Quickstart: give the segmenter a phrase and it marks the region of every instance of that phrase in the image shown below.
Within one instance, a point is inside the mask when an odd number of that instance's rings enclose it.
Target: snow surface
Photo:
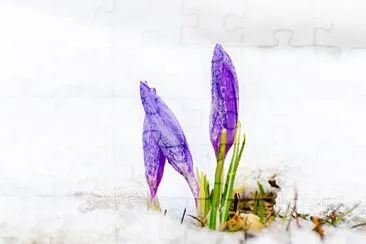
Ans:
[[[191,194],[183,179],[167,166],[159,191],[161,206],[168,211],[166,216],[146,211],[145,202],[147,191],[144,175],[141,139],[143,111],[139,98],[139,80],[146,80],[153,86],[178,117],[189,141],[196,166],[207,171],[212,180],[214,167],[214,154],[209,141],[208,131],[210,62],[214,44],[205,46],[157,45],[148,43],[138,30],[102,25],[72,13],[59,11],[49,8],[2,1],[0,5],[0,115],[0,239],[1,243],[122,243],[233,243],[241,236],[198,230],[190,224],[188,217],[182,226],[179,220],[185,206],[193,215]],[[315,214],[339,203],[349,206],[361,200],[361,205],[353,214],[350,223],[358,223],[365,218],[366,183],[363,179],[365,170],[366,146],[364,126],[366,122],[364,111],[366,97],[365,68],[366,52],[360,51],[345,54],[337,58],[328,53],[316,52],[311,48],[299,49],[274,48],[268,49],[225,47],[233,59],[240,82],[240,116],[248,140],[244,158],[238,177],[238,182],[250,183],[276,173],[283,190],[279,197],[279,207],[285,206],[292,198],[295,185],[299,193],[298,209]],[[330,231],[325,243],[364,243],[365,232],[341,229],[336,231]],[[282,225],[266,230],[248,243],[285,243],[289,238]],[[293,226],[291,234],[292,243],[321,243],[308,225],[300,230]]]

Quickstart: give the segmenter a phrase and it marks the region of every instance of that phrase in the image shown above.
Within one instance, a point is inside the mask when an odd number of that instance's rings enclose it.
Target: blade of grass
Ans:
[[[262,194],[262,197],[265,193],[265,192],[262,184],[258,181],[257,182],[260,194]]]
[[[205,177],[203,172],[198,171],[198,168],[197,171],[197,177],[199,185],[199,195],[198,199],[197,216],[203,218],[204,218],[205,210],[206,193],[205,190]]]
[[[255,202],[254,200],[254,205],[252,206],[253,208],[252,210],[253,214],[258,215],[258,209],[257,211],[258,207],[258,199],[257,201],[258,197],[258,193],[256,192],[255,192],[254,196]]]
[[[226,222],[229,215],[229,211],[231,207],[233,191],[234,183],[237,170],[243,151],[245,147],[246,138],[244,133],[243,141],[239,149],[238,145],[240,138],[241,127],[240,120],[237,125],[236,133],[235,137],[236,149],[234,144],[234,152],[232,161],[231,161],[229,170],[227,175],[225,187],[226,189],[224,193],[223,201],[223,205],[221,217],[221,223],[222,223]]]
[[[214,185],[213,189],[211,205],[211,211],[209,221],[209,228],[215,230],[220,226],[220,206],[222,190],[223,173],[224,159],[226,147],[227,137],[227,133],[226,129],[223,129],[221,136],[220,142],[219,153],[217,159],[217,164],[216,168]]]
[[[265,193],[263,186],[258,180],[257,182],[259,190],[258,207],[259,209],[258,214],[260,219],[260,223],[264,224],[264,220],[265,210],[263,200],[262,200]]]
[[[361,203],[360,202],[356,204],[351,208],[346,211],[342,215],[338,216],[334,223],[332,224],[335,226],[344,221],[345,217],[348,215],[358,207]]]
[[[240,139],[240,134],[241,126],[240,121],[238,121],[236,127],[235,135],[234,140],[234,146],[233,153],[230,164],[227,176],[228,176],[229,176],[230,172],[234,171],[233,170],[234,165],[238,154],[238,147]],[[223,195],[225,196],[228,189],[229,178],[227,177],[226,180],[224,188]]]
[[[199,204],[198,213],[197,215],[203,219],[206,218],[210,207],[211,202],[210,195],[210,189],[209,182],[208,182],[206,174],[204,172],[200,172],[197,170],[199,177],[200,192],[199,193]]]
[[[205,188],[205,197],[206,195],[205,203],[205,207],[204,216],[206,219],[210,208],[211,202],[210,188],[209,181],[208,181],[206,176],[204,177],[205,179],[205,183],[206,181]]]

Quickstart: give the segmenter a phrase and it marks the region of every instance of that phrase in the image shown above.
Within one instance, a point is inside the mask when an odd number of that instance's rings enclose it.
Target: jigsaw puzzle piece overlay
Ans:
[[[329,14],[332,15],[333,23],[326,28],[321,28],[316,31],[315,36],[317,49],[338,49],[339,55],[342,53],[360,49],[366,49],[366,21],[365,10],[366,4],[364,1],[354,0],[347,1],[346,5],[344,1],[339,0],[334,2]]]
[[[282,41],[291,46],[296,47],[300,47],[313,46],[314,42],[314,29],[321,27],[327,27],[331,21],[324,13],[323,8],[316,7],[316,2],[280,0],[274,5],[272,1],[268,0],[247,0],[247,8],[239,15],[228,14],[225,18],[225,26],[228,31],[237,32],[241,32],[243,36],[242,43],[245,46],[274,47],[278,46]]]
[[[246,8],[246,0],[228,0],[224,2],[219,0],[185,0],[183,13],[196,16],[198,23],[190,28],[185,28],[182,32],[182,44],[196,44],[205,45],[219,42],[227,46],[232,45],[240,45],[241,37],[241,32],[230,32],[225,27],[224,19],[227,14],[240,15]]]
[[[98,9],[96,10],[95,17],[97,21],[111,26],[115,26],[133,31],[137,31],[141,33],[141,36],[145,43],[156,44],[160,44],[164,42],[179,44],[181,43],[181,34],[182,26],[188,27],[196,25],[197,21],[195,15],[185,14],[183,12],[184,1],[180,0],[162,0],[157,2],[142,0],[112,0],[106,1],[104,0]]]

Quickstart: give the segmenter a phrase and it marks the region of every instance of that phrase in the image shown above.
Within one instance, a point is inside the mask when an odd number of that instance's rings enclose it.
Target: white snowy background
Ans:
[[[240,83],[240,116],[247,138],[247,146],[238,177],[238,183],[277,173],[279,183],[283,188],[278,204],[286,206],[292,199],[295,186],[299,194],[298,208],[302,211],[317,214],[329,206],[361,204],[352,215],[350,222],[356,224],[365,218],[366,130],[366,82],[365,64],[366,58],[366,6],[363,1],[297,1],[235,0],[222,1],[174,0],[151,1],[139,0],[0,0],[0,243],[234,243],[238,236],[194,230],[188,218],[181,227],[179,219],[185,207],[193,215],[191,194],[183,179],[167,166],[159,191],[162,208],[168,211],[166,216],[146,211],[145,202],[147,187],[145,183],[141,140],[143,112],[139,96],[139,80],[147,80],[175,113],[185,132],[196,166],[207,171],[212,179],[215,159],[209,140],[208,121],[210,102],[210,64],[214,45],[219,41],[232,57]],[[366,236],[361,229],[356,232],[342,229],[329,234],[328,243],[364,243]],[[286,243],[288,236],[280,226],[262,234],[249,243]],[[292,232],[292,243],[319,243],[318,238],[309,227]]]

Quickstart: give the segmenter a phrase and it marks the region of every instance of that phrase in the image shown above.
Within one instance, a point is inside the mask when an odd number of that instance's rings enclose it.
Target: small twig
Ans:
[[[167,213],[167,209],[165,209],[163,215],[164,213],[164,217]]]
[[[186,208],[184,208],[183,214],[181,218],[181,223],[182,225],[185,217],[186,212]]]
[[[294,214],[296,214],[296,216],[295,216],[297,221],[296,222],[299,228],[301,227],[298,220],[296,210],[297,206],[297,202],[298,196],[297,190],[295,190],[294,199],[294,208],[293,206],[292,210],[290,214],[290,216],[286,229],[286,231],[289,231],[291,222],[292,222],[293,217],[294,219]]]
[[[287,226],[286,227],[286,231],[289,231],[290,230],[290,226],[293,218],[293,215],[291,214],[289,219],[288,222]]]
[[[205,222],[199,218],[198,218],[195,216],[188,214],[187,215],[187,216],[192,218],[198,222],[200,223],[201,227],[204,227],[205,226]]]
[[[234,195],[234,199],[233,204],[234,208],[233,208],[236,213],[238,211],[239,199],[240,195],[241,194],[237,193]]]
[[[251,224],[248,225],[248,217],[246,217],[245,221],[245,225],[243,225],[248,227],[244,228],[243,227],[244,233],[244,243],[246,243],[248,238],[248,229],[249,229]]]
[[[366,223],[361,223],[357,224],[351,227],[352,228],[356,228],[364,226],[366,226]]]
[[[243,235],[243,239],[242,240],[241,239],[239,243],[242,244],[246,244],[248,239],[248,234],[247,230],[244,229]]]
[[[188,214],[187,215],[187,216],[192,218],[198,221],[198,222],[202,223],[202,221],[198,218],[195,216]]]
[[[248,231],[246,230],[244,230],[244,243],[246,243],[248,239]]]
[[[255,235],[248,233],[248,229],[249,229],[251,224],[248,225],[248,217],[245,218],[245,224],[243,225],[248,227],[243,228],[243,238],[240,242],[240,244],[244,244],[248,242],[246,241],[250,238],[254,238],[255,236]]]

